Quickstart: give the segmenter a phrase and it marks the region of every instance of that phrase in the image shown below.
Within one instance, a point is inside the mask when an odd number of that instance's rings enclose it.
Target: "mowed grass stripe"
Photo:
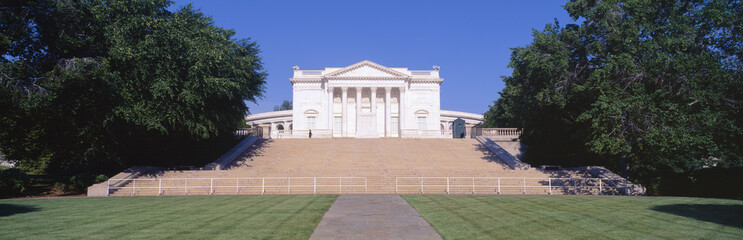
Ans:
[[[101,198],[77,198],[0,200],[0,239],[243,239],[307,239],[338,195],[268,195],[266,196],[200,196],[178,197],[123,197]]]
[[[444,239],[500,239],[504,238],[533,239],[669,239],[739,239],[743,234],[743,200],[668,197],[629,197],[607,196],[478,196],[456,195],[405,195],[404,197],[439,233]]]

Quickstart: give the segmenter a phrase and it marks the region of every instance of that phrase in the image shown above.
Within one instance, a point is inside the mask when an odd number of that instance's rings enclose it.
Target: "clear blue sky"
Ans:
[[[189,3],[214,19],[216,26],[235,30],[238,38],[251,38],[259,43],[265,69],[268,74],[265,97],[255,104],[249,103],[251,113],[269,112],[284,100],[292,100],[292,88],[288,79],[292,74],[291,67],[296,65],[303,69],[321,69],[325,67],[344,67],[366,59],[388,67],[405,67],[416,70],[429,70],[434,65],[441,66],[441,75],[444,79],[441,88],[441,109],[478,113],[485,113],[504,86],[501,76],[510,75],[512,70],[507,68],[511,52],[510,48],[524,46],[532,41],[532,29],[541,29],[556,18],[563,25],[572,21],[563,8],[564,1],[547,0],[533,1],[343,1],[282,1],[276,0],[254,1],[198,0],[177,0],[172,11]]]

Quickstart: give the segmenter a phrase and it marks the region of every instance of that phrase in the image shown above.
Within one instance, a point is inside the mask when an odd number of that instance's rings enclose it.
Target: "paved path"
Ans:
[[[398,195],[341,195],[333,204],[311,236],[310,240],[331,239],[441,239],[437,232],[421,217],[417,211]]]

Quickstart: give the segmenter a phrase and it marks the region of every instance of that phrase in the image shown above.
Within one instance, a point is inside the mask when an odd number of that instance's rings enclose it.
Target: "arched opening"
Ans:
[[[277,125],[276,129],[279,130],[284,130],[284,126],[282,124],[278,124],[280,125]]]
[[[289,126],[289,130],[293,130],[293,124],[290,124]]]

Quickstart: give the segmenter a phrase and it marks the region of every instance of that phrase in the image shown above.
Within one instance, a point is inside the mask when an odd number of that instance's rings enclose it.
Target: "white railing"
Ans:
[[[453,131],[451,130],[441,130],[441,133],[442,137],[446,137],[450,138],[453,137]]]
[[[314,70],[305,70],[300,72],[302,72],[302,75],[322,75],[322,71]]]
[[[441,138],[450,137],[452,136],[451,131],[448,131],[448,135],[445,135],[447,131],[443,130],[429,130],[409,129],[403,129],[402,132],[402,137],[413,138]]]
[[[309,130],[276,130],[272,136],[272,138],[309,138]],[[332,137],[332,131],[329,129],[312,129],[312,138],[328,138]]]
[[[291,138],[292,136],[292,130],[276,130],[273,135],[275,135],[271,137],[274,138]]]
[[[237,129],[234,134],[238,136],[262,136],[262,128],[239,128],[241,129]]]
[[[411,75],[431,75],[431,71],[411,71]]]
[[[454,193],[489,194],[500,194],[504,192],[528,194],[529,192],[536,193],[553,194],[553,190],[565,194],[617,194],[617,188],[608,185],[603,181],[614,180],[616,179],[584,178],[530,178],[508,177],[396,177],[395,182],[395,190],[396,194],[412,193],[429,194],[445,193],[446,194]]]
[[[132,196],[142,193],[147,194],[156,189],[156,195],[179,194],[187,195],[194,192],[212,195],[216,193],[227,194],[292,194],[292,188],[295,194],[331,194],[352,193],[356,194],[367,193],[367,177],[255,177],[253,178],[168,178],[146,179],[108,179],[107,184],[107,195],[117,191],[131,191]]]
[[[521,130],[517,128],[477,128],[475,129],[476,133],[475,136],[496,137],[518,137],[522,134],[522,130]]]

